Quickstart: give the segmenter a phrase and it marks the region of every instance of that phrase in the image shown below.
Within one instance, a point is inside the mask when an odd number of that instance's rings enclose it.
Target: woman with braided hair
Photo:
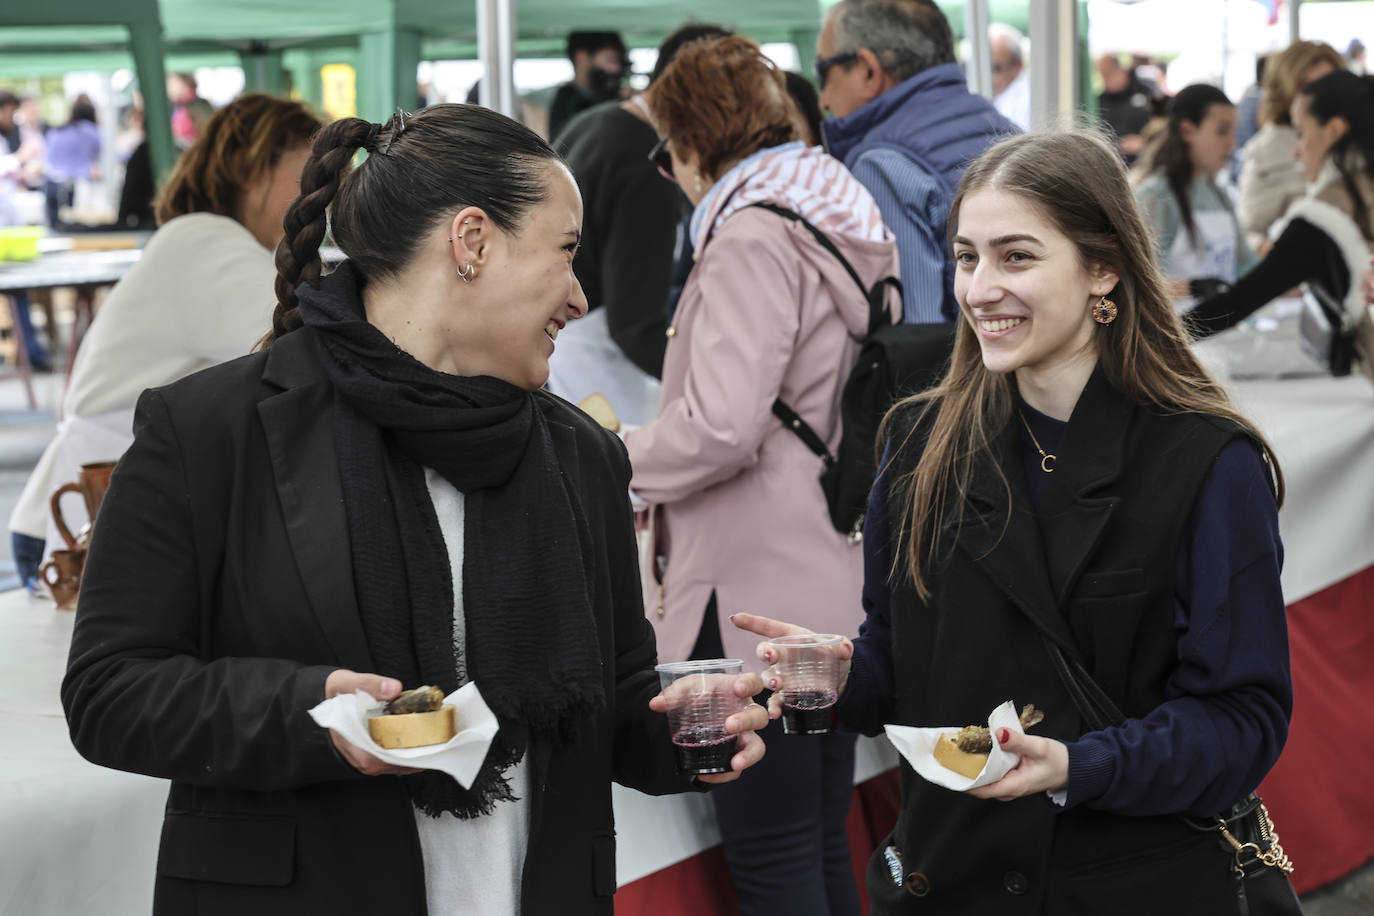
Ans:
[[[318,134],[277,251],[277,312],[261,351],[141,397],[134,444],[116,470],[93,537],[63,696],[74,743],[93,762],[172,779],[156,886],[155,913],[610,914],[616,884],[610,779],[656,794],[684,791],[657,692],[655,639],[642,611],[628,498],[629,465],[621,442],[567,403],[541,390],[560,328],[587,309],[572,267],[583,211],[573,177],[548,145],[519,124],[479,106],[439,105],[377,125],[350,117]],[[468,789],[434,771],[397,770],[312,722],[306,711],[325,697],[361,689],[383,700],[425,683],[450,692],[473,680],[501,724],[481,770]],[[726,722],[742,735],[731,773],[701,779],[726,782],[762,756],[763,709],[752,706]],[[348,261],[324,276],[318,254],[327,220]],[[734,684],[740,698],[762,690],[753,674]]]

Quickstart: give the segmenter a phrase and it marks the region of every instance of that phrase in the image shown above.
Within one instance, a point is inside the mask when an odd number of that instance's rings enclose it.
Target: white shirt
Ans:
[[[415,816],[423,858],[429,916],[514,916],[520,912],[520,884],[528,842],[530,780],[524,758],[504,773],[517,800],[497,803],[492,814],[464,820],[447,813],[433,819],[416,809]],[[465,506],[463,494],[433,470],[425,468],[425,477],[449,557],[454,593],[454,640],[460,654],[465,644],[462,581]]]

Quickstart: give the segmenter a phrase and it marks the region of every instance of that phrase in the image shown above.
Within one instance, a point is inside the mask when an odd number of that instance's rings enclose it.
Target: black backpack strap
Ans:
[[[772,405],[772,413],[789,429],[794,432],[813,453],[822,459],[827,467],[833,466],[835,462],[834,458],[829,452],[825,444],[816,433],[799,415],[780,399],[775,399]]]
[[[886,287],[891,286],[897,290],[899,299],[902,293],[901,282],[895,277],[884,277],[871,288],[867,287],[853,266],[828,236],[799,214],[773,203],[761,202],[749,206],[761,208],[801,225],[809,231],[821,246],[837,259],[854,281],[868,302],[870,316],[868,334],[873,333],[877,328],[892,323],[884,305]]]
[[[828,236],[799,214],[778,205],[766,202],[760,202],[749,206],[764,209],[805,227],[823,248],[836,258],[853,280],[865,297],[869,305],[870,316],[868,333],[872,334],[878,328],[892,322],[883,304],[887,285],[893,286],[901,296],[901,283],[894,277],[885,277],[871,288],[866,286],[853,266]],[[827,467],[831,467],[836,463],[822,439],[794,410],[779,398],[773,402],[772,411],[788,429],[798,436],[809,449],[824,461]]]

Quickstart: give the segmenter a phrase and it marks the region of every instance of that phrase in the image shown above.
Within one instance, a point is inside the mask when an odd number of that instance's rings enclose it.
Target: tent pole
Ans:
[[[969,71],[971,88],[975,93],[991,100],[994,94],[993,89],[988,31],[989,23],[987,0],[966,0],[963,11],[964,19],[964,37],[968,41],[970,52]]]
[[[150,24],[129,25],[130,39],[144,105],[144,124],[150,159],[155,179],[160,184],[169,174],[177,157],[170,126],[171,109],[166,90],[166,74],[164,66],[164,46],[160,23],[156,21]]]
[[[1034,130],[1058,126],[1060,121],[1073,115],[1078,104],[1079,60],[1077,53],[1077,21],[1078,6],[1076,0],[1031,0],[1028,26],[1031,45],[1031,125]]]
[[[515,38],[515,0],[477,0],[476,14],[479,52],[483,73],[479,96],[481,104],[513,118],[519,119],[519,108],[514,84]]]

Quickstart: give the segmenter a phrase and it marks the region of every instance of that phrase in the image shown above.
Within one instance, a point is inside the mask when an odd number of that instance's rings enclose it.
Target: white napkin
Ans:
[[[483,699],[475,683],[470,682],[447,697],[444,704],[455,706],[458,732],[445,744],[408,748],[384,749],[371,738],[367,723],[368,714],[378,712],[383,704],[364,691],[339,695],[318,704],[308,712],[319,726],[333,729],[352,744],[393,765],[443,771],[467,789],[477,774],[499,726],[498,721]]]
[[[892,743],[918,774],[930,782],[957,791],[964,791],[996,782],[1019,763],[1019,755],[1001,750],[996,737],[1000,728],[1005,728],[1024,734],[1012,701],[1008,700],[993,711],[986,722],[993,736],[993,747],[986,764],[976,779],[970,779],[945,767],[934,759],[933,752],[935,745],[943,735],[961,730],[964,725],[929,728],[894,725],[886,725],[885,730]]]

